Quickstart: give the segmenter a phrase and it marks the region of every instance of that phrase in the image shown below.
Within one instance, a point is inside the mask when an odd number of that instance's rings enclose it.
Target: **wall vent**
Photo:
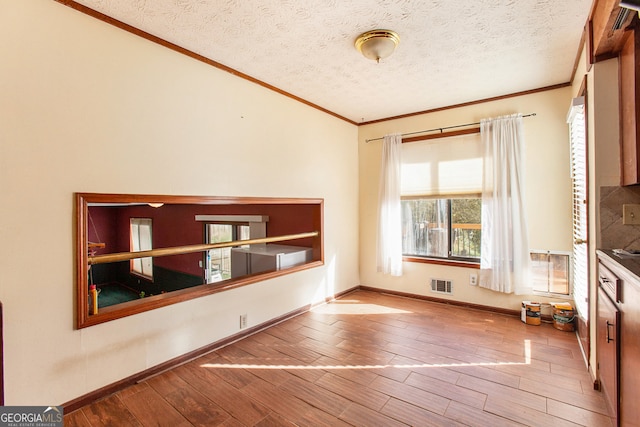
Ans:
[[[623,25],[627,19],[629,15],[630,11],[629,9],[624,7],[620,7],[617,17],[612,26],[611,30],[614,31],[621,29],[622,29]]]
[[[448,294],[452,294],[452,281],[450,280],[436,279],[431,279],[431,288],[432,292],[435,292]]]

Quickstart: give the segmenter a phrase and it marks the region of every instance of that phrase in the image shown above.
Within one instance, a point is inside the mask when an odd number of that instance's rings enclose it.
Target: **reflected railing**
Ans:
[[[87,259],[89,265],[118,262],[141,258],[188,254],[190,253],[201,252],[213,249],[226,248],[234,247],[243,245],[264,244],[312,237],[316,237],[320,234],[317,230],[312,232],[262,238],[207,244],[200,244],[162,248],[133,252],[124,252],[108,254],[88,256]]]

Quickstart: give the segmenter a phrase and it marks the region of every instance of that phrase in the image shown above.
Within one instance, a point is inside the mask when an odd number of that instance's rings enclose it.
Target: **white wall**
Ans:
[[[522,300],[532,299],[546,302],[548,298],[507,295],[469,285],[469,274],[478,273],[477,269],[405,262],[403,277],[393,277],[376,272],[376,236],[378,186],[382,141],[366,143],[367,139],[379,137],[392,132],[406,133],[479,121],[483,118],[515,113],[537,113],[535,117],[523,118],[526,144],[526,198],[530,244],[531,249],[570,251],[572,242],[571,231],[571,191],[568,130],[566,116],[571,100],[571,87],[553,90],[390,121],[359,127],[360,191],[360,275],[362,285],[421,295],[427,295],[488,306],[519,310]],[[450,296],[431,293],[429,286],[431,278],[448,279],[453,280],[454,294]]]
[[[62,403],[237,332],[239,314],[247,312],[250,327],[358,285],[358,155],[356,127],[283,96],[125,32],[52,1],[0,0],[0,195],[0,298],[4,306],[5,396],[7,405],[49,405]],[[74,192],[325,198],[325,265],[320,267],[79,330],[74,330]]]

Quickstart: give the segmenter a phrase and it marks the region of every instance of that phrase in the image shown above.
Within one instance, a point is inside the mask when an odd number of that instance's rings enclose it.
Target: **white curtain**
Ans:
[[[524,142],[521,114],[481,120],[481,138],[484,157],[483,174],[481,258],[480,286],[504,293],[527,294],[533,292],[529,277],[530,254],[529,254],[526,215],[524,203],[525,192],[524,171]]]
[[[377,271],[397,277],[402,275],[402,226],[400,193],[401,189],[401,152],[402,138],[400,134],[391,134],[384,137],[380,179],[379,184],[379,193],[377,251]]]

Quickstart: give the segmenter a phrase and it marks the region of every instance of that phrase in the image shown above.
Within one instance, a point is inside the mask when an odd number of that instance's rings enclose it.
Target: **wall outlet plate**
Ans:
[[[469,277],[469,284],[472,286],[477,286],[478,284],[478,274],[476,273],[471,273]]]
[[[243,329],[247,327],[247,314],[244,314],[240,315],[240,329]]]
[[[640,204],[623,204],[623,225],[640,225]]]

